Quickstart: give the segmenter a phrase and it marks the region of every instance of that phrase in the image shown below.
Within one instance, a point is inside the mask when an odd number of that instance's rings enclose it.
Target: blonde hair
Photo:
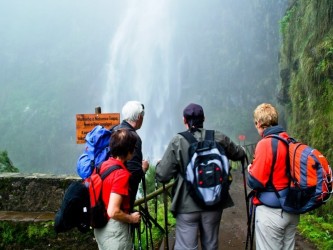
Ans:
[[[263,103],[259,105],[258,105],[254,111],[253,115],[255,124],[258,122],[260,123],[260,127],[262,128],[266,128],[272,126],[278,125],[278,113],[275,107],[268,103]]]

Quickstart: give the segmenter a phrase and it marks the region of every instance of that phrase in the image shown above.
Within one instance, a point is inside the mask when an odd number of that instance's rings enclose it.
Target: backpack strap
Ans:
[[[277,140],[272,140],[273,157],[273,161],[270,179],[270,181],[272,181],[273,169],[273,168],[275,164],[277,154],[277,150],[278,140],[282,141],[287,147],[288,149],[289,145],[289,141],[287,140],[296,141],[292,138],[285,139],[275,134],[273,134],[266,137],[267,138],[274,138]],[[290,177],[289,174],[290,166],[289,157],[289,153],[287,150],[286,165],[287,169],[287,173],[288,177]]]
[[[207,140],[214,141],[215,139],[215,131],[213,130],[206,130],[205,136],[205,140]]]
[[[120,125],[118,124],[117,124],[113,126],[108,130],[112,133],[110,134],[113,135],[111,134],[117,130],[116,128]]]
[[[103,173],[99,173],[101,165],[103,164],[101,162],[96,170],[96,172],[99,176],[100,175],[102,182],[102,186],[99,197],[97,198],[101,200],[102,198],[103,189],[103,185],[104,183],[103,184],[104,179],[108,176],[114,171],[118,169],[122,169],[121,168],[119,165],[115,165],[111,166],[104,171]],[[95,196],[96,198],[96,193]]]
[[[190,144],[197,142],[197,140],[192,133],[188,130],[186,131],[178,133],[183,136]],[[215,131],[213,130],[206,130],[205,135],[205,140],[207,140],[214,141],[215,139]]]
[[[273,158],[271,168],[271,170],[268,183],[274,188],[274,191],[276,191],[275,186],[273,184],[273,177],[274,167],[276,162],[277,154],[277,148],[278,140],[272,140],[271,144],[272,146]],[[274,137],[275,139],[275,136]]]
[[[102,181],[110,174],[114,171],[118,169],[122,169],[121,168],[119,165],[115,165],[110,167],[101,174],[100,174]]]
[[[276,162],[277,154],[278,140],[282,141],[288,148],[289,144],[288,140],[285,139],[275,134],[273,134],[266,137],[267,138],[271,138],[276,140],[272,140],[272,146],[273,158],[269,180],[268,182],[274,190],[274,191],[278,198],[280,198],[280,195],[277,190],[273,184],[273,180],[274,166]],[[290,168],[289,157],[289,153],[287,150],[286,163],[286,173],[289,179],[290,179],[290,175],[289,172]]]
[[[191,132],[187,130],[187,131],[182,132],[178,133],[183,136],[190,144],[197,142],[196,138],[194,136]]]
[[[265,137],[266,138],[274,138],[278,140],[283,141],[287,146],[289,145],[289,141],[288,141],[289,139],[292,140],[294,139],[292,138],[285,139],[280,136],[276,134],[272,134]]]

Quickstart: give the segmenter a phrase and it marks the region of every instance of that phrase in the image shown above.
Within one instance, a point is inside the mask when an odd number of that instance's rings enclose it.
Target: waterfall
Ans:
[[[147,0],[143,1],[129,1],[119,24],[113,36],[110,45],[110,52],[108,66],[108,76],[103,97],[102,108],[103,112],[117,112],[121,113],[122,106],[129,100],[137,100],[141,102],[145,105],[145,115],[143,124],[140,130],[137,131],[143,142],[143,151],[144,159],[148,157],[153,165],[155,161],[161,158],[168,142],[175,133],[175,128],[183,129],[181,126],[181,110],[176,107],[181,94],[181,90],[177,72],[179,65],[175,59],[172,44],[172,36],[173,30],[172,19],[170,15],[171,8],[170,1],[164,0],[153,1]],[[178,119],[179,124],[175,123],[175,119]],[[175,118],[169,116],[174,113]]]

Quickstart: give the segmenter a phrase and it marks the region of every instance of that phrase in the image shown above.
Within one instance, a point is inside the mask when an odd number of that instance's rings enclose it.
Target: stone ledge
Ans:
[[[0,211],[9,211],[32,212],[40,212],[42,213],[52,211],[56,211],[60,208],[66,188],[73,182],[82,180],[78,176],[66,175],[59,175],[36,173],[0,173]]]
[[[81,178],[79,176],[75,175],[57,175],[53,174],[35,173],[9,173],[5,172],[7,173],[0,173],[0,178],[10,178],[8,177],[17,178],[36,179],[36,178],[59,179],[70,180],[74,181],[77,180],[81,180]]]
[[[55,212],[27,212],[9,211],[0,211],[0,221],[5,221],[24,222],[33,222],[50,221],[54,221],[55,216]]]

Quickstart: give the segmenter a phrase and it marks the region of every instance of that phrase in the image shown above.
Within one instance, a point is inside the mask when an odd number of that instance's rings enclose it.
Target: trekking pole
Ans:
[[[145,207],[144,208],[144,212],[145,214],[148,213],[148,206],[146,196],[146,186],[145,175],[143,175],[142,180],[142,184],[144,199],[144,203]],[[149,224],[145,223],[146,230],[145,234],[146,232],[146,240],[147,250],[148,248],[149,243],[148,234],[148,225]]]
[[[148,245],[149,239],[150,237],[150,243],[153,250],[154,248],[152,233],[152,230],[151,225],[152,225],[149,220],[151,216],[150,215],[150,214],[147,201],[146,189],[146,185],[145,176],[143,176],[143,188],[144,194],[145,214],[147,222],[146,225],[146,236],[147,248],[148,250]],[[149,237],[148,234],[148,227],[149,229]]]
[[[255,217],[256,211],[256,207],[252,205],[252,214],[253,212],[252,218],[253,216],[252,225],[252,231],[251,242],[250,240],[251,244],[250,249],[252,250],[253,248],[254,237],[255,233],[254,235],[255,231],[255,219],[256,215]]]
[[[141,234],[141,224],[139,221],[138,225],[135,225],[137,230],[138,240],[138,249],[141,250],[142,250]]]
[[[244,159],[241,161],[242,167],[243,182],[244,186],[245,200],[246,205],[247,223],[247,237],[245,249],[248,249],[248,244],[250,239],[252,238],[251,233],[251,220],[249,206],[249,201],[247,191],[247,186],[245,174],[245,164],[248,164],[248,161],[247,154]]]
[[[131,232],[132,238],[132,249],[135,250],[136,250],[135,243],[135,228],[134,224],[132,225],[130,225]]]
[[[165,240],[164,249],[165,249],[169,250],[169,246],[168,233],[168,213],[167,196],[167,191],[165,187],[165,185],[163,182],[163,190],[164,206],[164,211],[165,227]]]
[[[247,236],[245,249],[247,250],[248,248],[249,246],[251,250],[253,249],[254,236],[255,226],[255,208],[256,208],[251,201],[251,204],[249,208],[249,213],[247,225]],[[251,200],[252,198],[253,194],[251,192],[248,197],[251,196]]]
[[[152,224],[149,219],[150,219],[150,216],[149,215],[145,213],[145,208],[140,205],[139,204],[140,211],[139,209],[141,216],[142,220],[140,221],[144,221],[143,222],[147,233],[148,228],[151,229]],[[148,250],[149,248],[149,242],[146,236],[146,249]],[[151,239],[152,239],[152,235],[151,230],[149,230]],[[152,247],[152,249],[154,249],[153,244],[151,241]],[[143,234],[143,232],[140,233]],[[147,237],[147,234],[146,235]]]

